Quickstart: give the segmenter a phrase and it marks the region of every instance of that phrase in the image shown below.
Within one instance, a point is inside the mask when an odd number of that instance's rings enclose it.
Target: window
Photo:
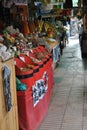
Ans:
[[[73,6],[74,7],[78,7],[78,0],[72,0]]]

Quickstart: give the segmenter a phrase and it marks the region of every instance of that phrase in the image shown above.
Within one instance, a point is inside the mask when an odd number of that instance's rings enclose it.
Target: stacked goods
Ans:
[[[21,83],[18,82],[18,85],[22,86],[24,88],[18,88],[17,94],[18,106],[19,125],[20,129],[31,130],[31,129],[33,130],[37,129],[37,128],[45,116],[47,112],[50,100],[53,84],[53,79],[52,60],[52,56],[50,52],[43,46],[41,46],[37,44],[37,47],[32,44],[32,46],[31,47],[29,43],[32,43],[33,35],[29,35],[25,37],[22,33],[18,32],[13,36],[9,33],[11,33],[9,29],[8,28],[9,32],[6,30],[4,30],[4,33],[2,37],[3,39],[3,43],[12,54],[14,51],[14,56],[15,56],[14,60],[16,76]],[[26,32],[28,33],[27,27],[28,27],[26,23],[26,27],[25,34]],[[42,24],[41,23],[39,27],[41,28]],[[34,29],[34,24],[33,27]],[[33,122],[33,127],[32,125]]]
[[[21,60],[18,58],[14,58],[15,67],[16,75],[17,78],[20,79],[21,82],[25,84],[26,84],[27,88],[27,89],[31,91],[32,89],[32,87],[34,84],[33,71],[35,70],[32,69]],[[31,81],[33,82],[30,82]]]
[[[21,53],[29,54],[27,53],[31,52],[32,49],[33,53],[35,51],[34,47],[35,48],[40,44],[39,39],[38,33],[32,33],[31,35],[31,33],[25,36],[21,33],[20,34],[19,30],[14,30],[13,27],[10,27],[6,28],[4,31],[3,30],[4,34],[2,37],[4,38],[3,42],[5,46],[6,45],[9,50],[9,51],[13,53],[13,55],[17,56],[18,55]],[[48,31],[46,32],[50,39],[51,38],[52,38],[54,34],[54,30],[53,25],[52,27],[49,23],[45,23],[44,26],[44,30]],[[44,54],[40,52],[40,51],[39,49],[38,53],[34,53],[34,56],[39,60],[42,61],[42,59],[46,59],[44,58]],[[27,29],[22,31],[24,31],[26,32],[24,33],[29,32],[27,24],[25,24],[26,28]],[[49,42],[45,40],[45,41],[44,45],[49,44]],[[55,43],[54,45],[55,42],[51,42],[50,46],[51,45],[53,44],[54,47]],[[36,24],[32,24],[32,26],[35,30],[35,26],[34,25]],[[10,33],[14,32],[13,33],[13,34]]]

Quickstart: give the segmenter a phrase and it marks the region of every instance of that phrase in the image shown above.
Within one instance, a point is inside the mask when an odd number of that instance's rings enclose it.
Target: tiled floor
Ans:
[[[54,73],[54,78],[55,84],[53,90],[52,97],[51,95],[51,100],[48,112],[45,119],[43,121],[40,126],[38,130],[87,130],[87,59],[82,59],[81,56],[80,48],[78,39],[72,38],[71,38],[69,43],[64,50],[63,55],[61,58],[60,62]]]

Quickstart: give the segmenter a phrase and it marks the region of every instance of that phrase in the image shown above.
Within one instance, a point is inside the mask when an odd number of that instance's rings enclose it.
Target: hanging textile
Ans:
[[[3,66],[2,70],[3,84],[4,93],[6,105],[6,110],[9,111],[10,111],[10,110],[12,106],[12,101],[10,87],[10,76],[11,72],[8,66],[4,65],[6,66]]]

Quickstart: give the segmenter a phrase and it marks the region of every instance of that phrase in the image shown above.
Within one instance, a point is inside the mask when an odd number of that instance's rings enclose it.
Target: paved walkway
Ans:
[[[49,110],[46,116],[46,117],[40,126],[38,130],[87,130],[87,59],[82,60],[81,55],[80,48],[78,39],[72,38],[71,39],[69,43],[66,47],[63,52],[63,55],[59,64],[54,73],[54,77],[55,83],[51,99]]]

